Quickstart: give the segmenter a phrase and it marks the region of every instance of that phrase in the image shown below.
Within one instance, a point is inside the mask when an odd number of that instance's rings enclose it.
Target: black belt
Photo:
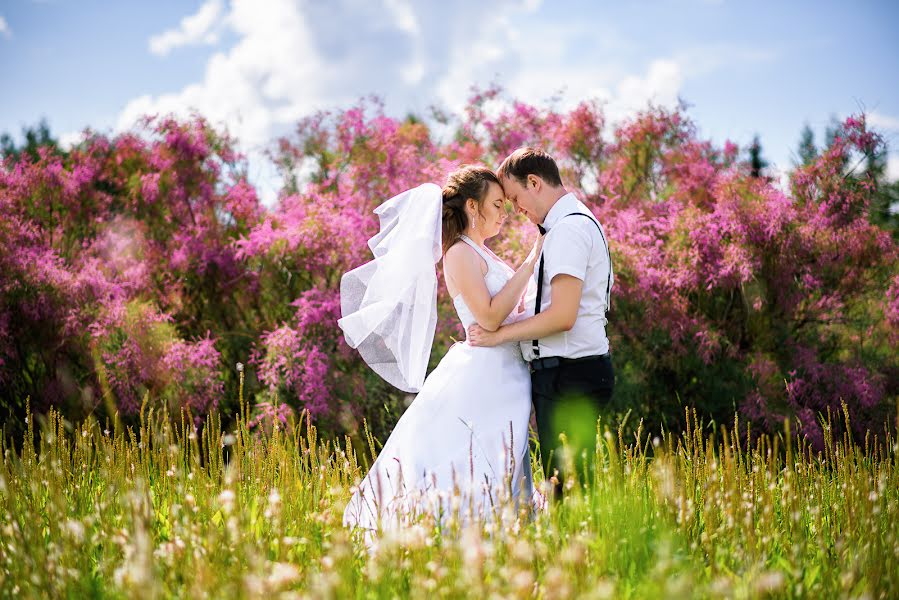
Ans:
[[[536,358],[528,363],[531,372],[560,367],[560,366],[565,365],[598,360],[612,357],[611,353],[607,352],[603,355],[595,355],[577,358],[554,357]]]

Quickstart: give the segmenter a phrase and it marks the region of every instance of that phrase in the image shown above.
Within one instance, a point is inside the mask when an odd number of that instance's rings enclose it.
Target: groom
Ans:
[[[472,324],[469,330],[469,343],[476,346],[491,346],[519,341],[525,360],[529,362],[532,382],[532,396],[544,469],[547,479],[555,475],[554,496],[560,499],[564,480],[560,436],[564,433],[575,466],[579,465],[582,450],[590,457],[595,450],[596,421],[601,408],[608,404],[613,390],[614,376],[605,327],[612,283],[611,257],[604,231],[587,206],[564,188],[556,162],[542,150],[526,147],[515,151],[503,161],[497,173],[506,196],[518,210],[537,226],[545,237],[540,263],[534,274],[536,289],[524,301],[536,310],[533,317],[501,327],[492,333]]]

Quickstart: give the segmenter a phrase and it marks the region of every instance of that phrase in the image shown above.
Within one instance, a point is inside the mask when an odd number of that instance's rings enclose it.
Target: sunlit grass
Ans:
[[[0,482],[0,591],[4,595],[67,597],[252,597],[282,595],[318,598],[445,597],[491,598],[830,597],[886,598],[899,596],[899,484],[895,432],[860,447],[827,434],[828,452],[818,455],[789,436],[763,437],[749,449],[733,429],[712,436],[689,412],[690,428],[684,436],[637,434],[632,441],[600,424],[593,482],[588,489],[569,481],[564,502],[534,517],[501,505],[490,523],[435,528],[427,518],[401,532],[385,535],[374,555],[340,523],[344,506],[370,459],[370,448],[354,449],[349,440],[322,440],[307,422],[263,436],[248,431],[245,405],[234,432],[223,432],[215,415],[199,435],[186,414],[172,423],[167,414],[144,410],[139,431],[90,421],[74,427],[51,412],[36,438],[34,423],[29,419],[28,439],[38,439],[37,452],[26,442],[20,455],[4,445]]]

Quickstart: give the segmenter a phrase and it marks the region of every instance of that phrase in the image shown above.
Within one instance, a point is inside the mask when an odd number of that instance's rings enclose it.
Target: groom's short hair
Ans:
[[[561,187],[562,183],[558,166],[552,157],[541,149],[529,147],[523,147],[516,150],[504,160],[497,171],[497,175],[500,179],[508,177],[517,181],[525,186],[528,175],[536,175],[554,187]]]

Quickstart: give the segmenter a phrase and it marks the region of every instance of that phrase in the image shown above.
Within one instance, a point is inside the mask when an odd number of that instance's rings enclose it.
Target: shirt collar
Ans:
[[[578,211],[577,198],[573,193],[569,192],[558,199],[548,212],[542,224],[543,228],[548,231],[562,218],[573,212]]]

